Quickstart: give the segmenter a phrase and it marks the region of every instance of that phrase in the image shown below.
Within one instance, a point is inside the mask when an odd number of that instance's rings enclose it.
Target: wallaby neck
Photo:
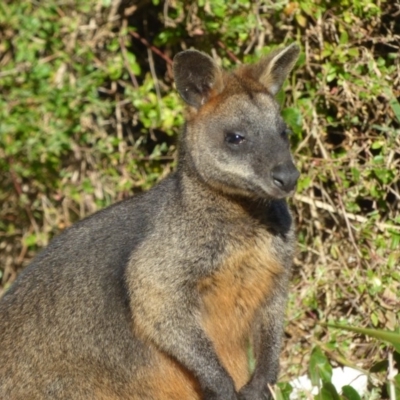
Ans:
[[[271,202],[266,199],[253,199],[227,194],[219,191],[202,180],[200,176],[192,169],[187,169],[179,168],[176,174],[179,184],[179,188],[183,205],[202,212],[198,215],[203,215],[206,209],[220,212],[220,215],[224,215],[224,218],[232,219],[243,218],[258,219],[261,213],[265,219],[265,214]]]

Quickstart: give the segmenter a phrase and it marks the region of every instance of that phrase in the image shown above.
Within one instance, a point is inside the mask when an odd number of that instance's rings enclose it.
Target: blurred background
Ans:
[[[299,242],[290,292],[281,380],[286,381],[307,371],[311,352],[317,346],[333,366],[348,365],[378,372],[370,376],[368,399],[388,398],[386,366],[389,347],[367,337],[322,326],[327,322],[340,322],[354,326],[394,330],[399,327],[400,293],[400,39],[400,0],[301,0],[297,1],[149,0],[134,1],[120,0],[1,0],[0,5],[0,296],[51,238],[76,221],[114,202],[151,187],[175,168],[176,142],[183,123],[183,104],[174,90],[171,61],[177,52],[192,47],[209,53],[225,68],[254,61],[274,48],[297,41],[303,49],[300,60],[278,97],[286,120],[293,132],[292,143],[297,164],[302,173],[297,193],[290,201],[297,222]]]

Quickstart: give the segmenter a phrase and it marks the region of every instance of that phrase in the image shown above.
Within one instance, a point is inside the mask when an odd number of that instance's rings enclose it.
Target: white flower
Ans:
[[[291,381],[290,384],[291,385],[293,389],[291,394],[290,395],[290,400],[297,400],[301,399],[300,394],[313,395],[319,394],[318,393],[318,388],[314,386],[312,386],[311,380],[305,375],[302,376]]]
[[[339,394],[342,390],[342,387],[348,385],[354,388],[361,397],[363,396],[367,389],[368,379],[366,375],[355,369],[348,367],[339,367],[333,369],[331,382],[332,382]],[[290,383],[293,388],[293,390],[290,396],[290,400],[298,400],[302,398],[301,394],[308,396],[318,394],[319,390],[316,386],[312,386],[310,379],[305,375],[302,376],[291,381]]]

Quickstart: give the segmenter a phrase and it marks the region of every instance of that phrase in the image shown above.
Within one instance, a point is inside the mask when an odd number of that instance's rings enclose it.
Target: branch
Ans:
[[[166,61],[167,63],[172,65],[172,61],[169,57],[164,54],[157,48],[153,45],[152,45],[145,39],[140,36],[137,32],[132,31],[128,32],[135,38],[142,42],[146,47]]]
[[[301,202],[305,203],[323,210],[342,215],[347,219],[362,223],[366,223],[370,220],[363,216],[358,215],[351,213],[345,212],[341,212],[331,205],[319,200],[315,200],[303,195],[295,194],[295,199]],[[385,223],[378,222],[374,221],[376,227],[382,231],[386,231],[389,229],[397,230],[400,231],[400,226],[396,225],[392,225]]]

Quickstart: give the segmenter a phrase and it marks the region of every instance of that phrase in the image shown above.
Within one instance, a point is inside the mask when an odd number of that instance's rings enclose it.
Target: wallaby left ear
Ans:
[[[209,98],[221,91],[223,86],[222,71],[212,58],[206,54],[195,50],[187,50],[177,54],[174,58],[173,63],[173,71],[177,90],[186,103],[198,109],[207,102]]]
[[[300,54],[300,47],[295,43],[294,43],[282,49],[277,49],[261,60],[257,63],[246,68],[246,72],[265,86],[272,95],[276,95],[282,86],[284,81],[294,66]]]

